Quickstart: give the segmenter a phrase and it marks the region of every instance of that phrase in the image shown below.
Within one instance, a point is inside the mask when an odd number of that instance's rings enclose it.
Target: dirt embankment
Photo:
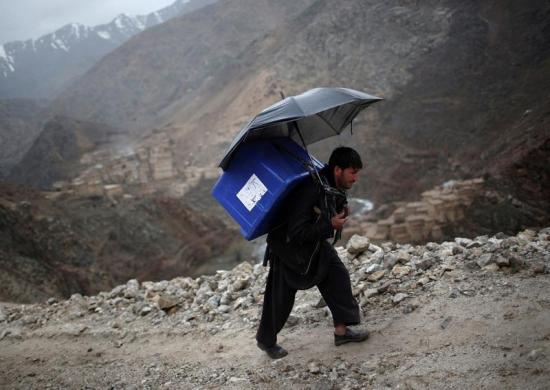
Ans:
[[[129,197],[116,201],[102,196],[88,197],[62,196],[54,200],[46,199],[43,193],[35,190],[12,186],[0,186],[0,300],[12,302],[42,302],[50,297],[67,298],[74,293],[91,295],[109,289],[133,277],[143,280],[155,280],[170,279],[178,275],[195,276],[203,272],[211,273],[218,269],[232,268],[247,252],[241,246],[242,240],[235,229],[228,228],[221,219],[194,210],[185,205],[182,200],[156,196]]]

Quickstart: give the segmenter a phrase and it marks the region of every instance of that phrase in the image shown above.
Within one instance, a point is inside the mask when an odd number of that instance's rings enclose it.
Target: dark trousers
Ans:
[[[297,289],[288,284],[285,272],[288,272],[277,258],[271,265],[267,279],[261,319],[256,336],[256,340],[265,346],[269,347],[276,344],[278,332],[282,329],[292,310]],[[317,286],[331,312],[334,324],[354,325],[360,323],[360,317],[358,304],[352,294],[350,279],[348,271],[340,259],[334,256],[329,265],[327,275]]]

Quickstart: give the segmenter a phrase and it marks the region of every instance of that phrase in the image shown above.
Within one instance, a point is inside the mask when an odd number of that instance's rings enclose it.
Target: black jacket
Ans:
[[[317,181],[312,178],[308,177],[294,189],[285,200],[281,209],[281,222],[279,227],[270,232],[267,238],[266,259],[272,260],[280,260],[287,270],[290,278],[294,280],[297,288],[308,288],[317,283],[325,277],[328,264],[331,256],[337,256],[335,250],[327,240],[333,238],[335,233],[332,227],[331,220],[332,216],[342,211],[346,203],[345,192],[338,195],[327,193]],[[329,186],[334,187],[334,179],[326,167],[320,173]]]

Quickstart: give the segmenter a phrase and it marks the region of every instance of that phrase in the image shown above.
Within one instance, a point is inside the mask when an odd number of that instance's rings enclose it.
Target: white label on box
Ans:
[[[248,211],[251,211],[260,200],[267,191],[266,187],[254,173],[252,175],[241,189],[237,194],[238,199],[241,201]]]

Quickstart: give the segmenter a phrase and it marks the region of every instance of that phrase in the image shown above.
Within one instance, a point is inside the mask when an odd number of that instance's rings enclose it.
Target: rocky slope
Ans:
[[[281,343],[291,352],[284,360],[272,361],[254,346],[253,335],[258,322],[266,271],[261,265],[241,264],[231,271],[220,271],[214,275],[143,283],[133,280],[95,296],[75,294],[66,302],[54,298],[37,305],[0,304],[1,386],[8,388],[45,387],[244,388],[388,388],[432,389],[483,388],[545,388],[550,377],[548,361],[550,354],[550,227],[539,231],[526,230],[514,237],[501,234],[420,246],[386,243],[377,247],[361,236],[355,236],[338,252],[350,271],[354,291],[363,312],[363,325],[371,330],[371,338],[363,344],[332,346],[330,316],[316,289],[300,292],[288,324],[281,333]]]
[[[515,181],[509,169],[495,169],[516,164],[535,150],[546,160],[548,101],[550,47],[547,39],[549,6],[545,1],[534,1],[527,6],[514,2],[429,2],[413,3],[366,1],[333,2],[320,0],[277,4],[230,0],[173,20],[137,37],[109,55],[61,96],[52,107],[78,117],[137,127],[165,124],[177,142],[178,160],[191,165],[214,165],[241,125],[262,108],[278,100],[280,90],[289,95],[320,85],[343,85],[381,95],[387,99],[357,119],[353,141],[344,136],[311,149],[323,159],[332,145],[342,142],[353,142],[369,162],[365,170],[369,180],[359,185],[358,193],[378,203],[402,199],[421,192],[450,179],[462,179],[487,173],[503,177],[503,181]],[[545,187],[533,196],[537,203],[549,189]],[[536,176],[535,166],[530,166],[527,176]]]
[[[117,200],[102,195],[88,196],[78,196],[56,193],[41,193],[34,190],[2,185],[0,191],[0,301],[35,302],[50,296],[67,297],[72,293],[93,294],[111,287],[134,276],[142,280],[158,280],[181,275],[200,275],[233,265],[249,253],[242,245],[241,239],[236,230],[229,228],[218,218],[194,211],[179,200],[151,195],[137,198],[128,195]]]
[[[23,97],[35,99],[39,98],[52,99],[64,89],[66,85],[81,76],[104,56],[138,33],[180,15],[186,14],[216,1],[217,0],[177,0],[171,5],[148,15],[128,16],[122,13],[109,23],[92,27],[74,23],[62,27],[54,32],[33,40],[8,42],[0,46],[0,97],[5,98]]]
[[[273,29],[281,28],[289,17],[304,10],[313,0],[286,1],[274,2],[268,1],[228,0],[196,11],[191,14],[176,18],[153,29],[146,31],[108,55],[82,78],[66,89],[52,105],[53,110],[70,116],[122,126],[149,128],[157,125],[175,108],[184,106],[197,98],[197,90],[214,77],[224,73],[228,64],[239,63],[251,43],[260,40]],[[215,87],[219,91],[222,85]]]
[[[45,106],[44,102],[24,99],[0,99],[0,180],[4,179],[8,172],[24,155],[40,131],[38,116],[39,112]]]
[[[65,117],[56,116],[45,123],[42,130],[28,150],[17,164],[12,167],[6,181],[30,186],[34,188],[48,189],[57,181],[72,179],[88,166],[81,164],[81,158],[87,153],[100,150],[117,150],[117,146],[125,144],[125,134],[122,130],[113,128],[104,124],[80,121]]]

